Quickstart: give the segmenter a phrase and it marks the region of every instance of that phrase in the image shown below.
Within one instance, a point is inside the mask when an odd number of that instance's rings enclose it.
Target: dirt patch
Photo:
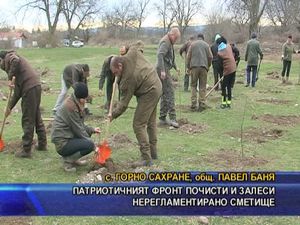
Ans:
[[[278,85],[281,86],[290,86],[294,84],[290,81],[285,81],[287,82],[282,82]]]
[[[177,121],[180,127],[181,126],[187,124],[189,124],[189,122],[187,118],[182,118],[178,120]]]
[[[5,225],[32,225],[33,223],[30,217],[0,217],[0,224]]]
[[[270,71],[272,72],[268,72],[266,78],[269,79],[273,79],[277,80],[280,79],[280,76],[278,72],[276,71]]]
[[[268,93],[273,94],[275,94],[286,93],[280,90],[275,90],[269,89],[267,90],[259,90],[259,93],[266,94],[270,94]]]
[[[204,160],[210,164],[212,164],[218,167],[219,166],[230,169],[237,169],[247,167],[256,167],[264,165],[270,162],[270,159],[267,159],[261,156],[256,156],[254,155],[250,156],[246,155],[242,156],[240,152],[230,149],[220,149],[220,150],[210,153],[204,157]]]
[[[270,103],[270,104],[281,105],[286,105],[290,103],[292,101],[288,100],[285,100],[273,98],[269,99],[261,99],[257,100],[257,102]]]
[[[5,147],[3,151],[3,153],[6,153],[13,154],[17,151],[22,148],[22,142],[20,141],[8,141],[10,142],[5,142]]]
[[[115,150],[116,149],[120,150],[121,149],[127,149],[124,147],[127,147],[129,145],[133,145],[134,143],[126,134],[118,133],[114,135],[113,135],[110,137],[108,139],[109,146]]]
[[[267,122],[272,123],[277,125],[290,126],[295,126],[298,124],[300,124],[300,116],[292,115],[284,116],[286,115],[281,115],[277,116],[269,114],[265,114],[261,116],[257,116],[253,115],[252,118],[252,119],[256,120],[256,119]]]
[[[105,177],[108,173],[109,174],[113,177],[116,172],[120,171],[124,171],[125,166],[123,164],[123,166],[113,162],[114,161],[110,158],[111,159],[107,159],[105,164],[103,165],[97,164],[95,161],[93,164],[91,168],[90,167],[90,172],[80,177],[78,181],[75,183],[103,183],[107,181],[105,181]]]
[[[245,129],[243,132],[243,139],[246,140],[260,144],[260,143],[264,143],[271,140],[275,140],[283,136],[284,132],[283,130],[277,129],[273,129],[265,130],[267,129],[256,128],[252,127],[252,128]],[[239,131],[231,131],[233,132],[228,132],[227,134],[235,138],[241,138],[241,132]]]
[[[239,84],[244,84],[244,82],[240,80],[238,80],[234,83]]]
[[[187,118],[183,118],[178,120],[179,126],[180,124],[179,130],[183,132],[183,133],[190,134],[196,134],[206,132],[204,131],[208,128],[206,127],[208,126],[199,124],[194,123],[190,123]]]

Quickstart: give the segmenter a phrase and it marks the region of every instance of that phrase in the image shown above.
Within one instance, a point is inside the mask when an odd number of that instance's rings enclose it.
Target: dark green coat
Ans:
[[[263,58],[263,54],[261,50],[259,42],[255,39],[252,39],[247,42],[247,46],[245,56],[245,61],[247,61],[247,65],[250,66],[256,66],[258,65],[259,55],[261,59]]]
[[[170,40],[167,34],[160,40],[159,46],[157,52],[157,62],[156,67],[158,71],[162,71],[164,72],[173,68],[176,69],[177,69],[177,67],[175,61],[175,55],[173,45]]]
[[[74,85],[74,84],[78,82],[82,82],[86,83],[87,81],[83,74],[83,64],[72,64],[67,66],[66,66],[63,72],[63,78],[66,83],[67,88],[69,88]]]

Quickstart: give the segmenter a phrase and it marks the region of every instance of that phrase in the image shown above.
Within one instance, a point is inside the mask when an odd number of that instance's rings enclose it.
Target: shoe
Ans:
[[[147,167],[154,165],[153,164],[151,160],[140,160],[138,161],[137,161],[131,164],[132,169],[133,168],[142,167],[148,166]]]
[[[32,158],[32,156],[31,151],[26,151],[22,150],[20,151],[19,151],[15,153],[15,157],[20,158]]]
[[[86,166],[88,163],[88,161],[83,159],[80,159],[78,160],[74,162],[73,161],[73,165],[78,166]]]
[[[175,128],[179,128],[179,124],[175,121],[177,120],[170,120],[169,125]]]
[[[157,149],[156,146],[152,145],[150,145],[150,150],[151,158],[154,160],[158,159],[157,153]]]
[[[191,105],[190,110],[193,112],[197,111],[197,107],[196,106],[192,106]]]
[[[63,167],[65,172],[76,172],[76,168],[73,164],[68,162],[64,162]]]
[[[157,160],[158,158],[157,153],[152,153],[151,151],[151,157],[153,160]]]
[[[160,119],[159,121],[159,125],[161,126],[165,126],[170,124],[169,123],[166,119]]]
[[[249,84],[246,84],[245,87],[249,87]]]
[[[48,149],[47,150],[47,145],[35,145],[34,149],[38,151],[47,151]]]
[[[227,104],[221,104],[220,107],[222,109],[226,109],[227,108]]]

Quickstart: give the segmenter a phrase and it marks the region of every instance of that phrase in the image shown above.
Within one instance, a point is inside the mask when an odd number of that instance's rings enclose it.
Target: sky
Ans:
[[[30,31],[39,27],[41,29],[46,29],[46,23],[44,15],[40,15],[37,11],[33,10],[27,12],[25,18],[23,13],[16,14],[17,9],[24,3],[24,0],[0,0],[0,15],[1,13],[0,22],[4,20],[8,25],[13,26],[17,28],[21,28],[26,29]],[[143,24],[144,27],[155,26],[159,23],[159,19],[157,13],[153,7],[148,11],[151,11],[149,15],[146,19]],[[218,2],[217,0],[203,0],[203,4],[206,12]],[[205,18],[202,16],[196,16],[192,23],[195,25],[200,25],[205,24]],[[66,24],[61,20],[59,24],[58,29],[66,29]],[[114,4],[115,0],[110,0],[108,4]],[[151,0],[154,1],[161,1],[159,0]]]

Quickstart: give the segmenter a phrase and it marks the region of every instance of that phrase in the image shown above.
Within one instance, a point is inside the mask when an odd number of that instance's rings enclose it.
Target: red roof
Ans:
[[[0,39],[10,39],[8,38],[17,39],[22,38],[27,39],[27,38],[23,32],[0,32]]]

